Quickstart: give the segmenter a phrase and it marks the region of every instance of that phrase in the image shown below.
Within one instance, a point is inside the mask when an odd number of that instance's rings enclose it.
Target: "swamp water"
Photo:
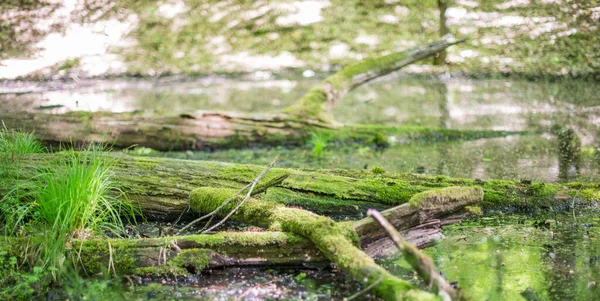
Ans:
[[[369,169],[378,165],[389,172],[407,172],[487,179],[525,179],[550,182],[573,181],[590,182],[599,180],[600,110],[600,87],[594,83],[577,81],[539,82],[453,79],[438,80],[408,77],[389,77],[353,91],[331,111],[337,121],[344,123],[366,123],[468,129],[485,129],[525,131],[529,134],[487,139],[444,141],[398,141],[385,149],[356,145],[339,145],[327,142],[327,137],[312,137],[309,145],[293,149],[280,147],[208,152],[171,152],[157,155],[178,158],[212,160],[266,165],[278,154],[283,167]],[[456,281],[473,300],[599,300],[600,262],[600,214],[587,211],[580,213],[556,216],[530,217],[492,215],[445,228],[446,239],[426,251],[450,281]],[[203,110],[257,112],[276,111],[290,105],[319,80],[305,79],[296,81],[280,80],[245,82],[216,79],[151,82],[143,81],[97,82],[87,87],[28,93],[11,93],[36,90],[29,87],[3,88],[0,93],[0,109],[41,111],[63,113],[71,110],[112,111],[155,110],[180,113]],[[146,299],[167,300],[177,298],[234,300],[242,295],[248,300],[271,298],[328,300],[347,297],[361,289],[353,282],[334,275],[329,269],[319,270],[246,270],[220,271],[178,284],[170,280],[130,289],[119,289],[112,292],[128,299]],[[387,268],[410,280],[414,276],[401,259],[384,261]],[[142,148],[131,152],[146,156],[150,151]],[[316,151],[316,144],[324,146],[322,151]]]

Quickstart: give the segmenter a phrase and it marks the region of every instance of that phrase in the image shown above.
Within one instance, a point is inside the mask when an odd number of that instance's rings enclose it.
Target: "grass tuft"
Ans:
[[[12,131],[1,129],[0,132],[0,153],[5,154],[13,155],[22,154],[28,154],[39,153],[44,152],[44,148],[39,141],[37,141],[33,133],[26,133],[22,132]]]
[[[323,133],[313,132],[308,142],[307,141],[308,146],[312,146],[312,156],[316,158],[320,157],[330,139],[329,135]]]
[[[4,229],[6,242],[16,239],[23,242],[23,238],[33,242],[23,249],[18,245],[10,248],[13,257],[19,264],[5,266],[15,271],[10,273],[11,277],[0,277],[0,283],[7,285],[14,285],[20,281],[19,275],[31,275],[31,271],[41,269],[57,283],[63,282],[69,273],[73,274],[77,261],[77,251],[67,252],[70,248],[72,239],[85,239],[89,237],[106,235],[119,236],[125,233],[123,218],[134,220],[137,211],[125,198],[113,176],[111,169],[115,163],[103,155],[103,147],[91,144],[86,150],[79,152],[69,150],[61,152],[50,166],[38,167],[29,158],[16,155],[41,152],[45,149],[35,139],[33,135],[18,132],[0,131],[0,175],[8,175],[7,180],[0,179],[0,192],[5,191],[0,199],[0,220]],[[0,296],[14,296],[14,294],[0,289]],[[73,257],[67,258],[70,253]],[[48,280],[39,279],[43,282]]]

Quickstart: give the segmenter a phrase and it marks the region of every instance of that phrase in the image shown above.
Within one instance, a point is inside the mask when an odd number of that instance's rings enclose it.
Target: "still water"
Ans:
[[[170,157],[264,164],[268,164],[276,155],[280,155],[281,166],[320,168],[369,168],[380,166],[391,172],[410,172],[485,179],[530,179],[550,182],[565,181],[598,181],[600,133],[600,86],[592,82],[569,80],[554,82],[542,82],[495,80],[473,80],[457,78],[419,78],[403,76],[392,76],[353,91],[331,111],[337,121],[348,124],[352,123],[421,126],[460,129],[483,129],[527,131],[528,135],[468,141],[434,142],[425,141],[397,143],[384,150],[377,150],[367,146],[326,143],[324,150],[316,157],[310,145],[299,148],[269,148],[204,152],[187,152],[162,154]],[[0,94],[0,110],[27,110],[51,113],[63,113],[71,110],[124,112],[137,110],[179,114],[200,110],[255,112],[274,112],[289,106],[320,80],[310,79],[295,80],[239,81],[216,78],[207,78],[202,80],[122,81],[100,81],[74,89],[49,88],[55,90],[23,94]],[[0,89],[0,93],[40,89],[26,86]]]

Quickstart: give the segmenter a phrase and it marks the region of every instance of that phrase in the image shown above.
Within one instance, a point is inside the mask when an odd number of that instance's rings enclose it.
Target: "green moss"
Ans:
[[[181,236],[180,239],[195,241],[198,247],[205,247],[210,249],[233,245],[238,246],[257,247],[276,244],[282,245],[293,244],[303,241],[304,239],[294,234],[281,232],[221,232],[211,235],[201,235]]]
[[[340,268],[365,284],[369,284],[378,281],[388,283],[393,286],[378,285],[375,291],[384,296],[402,296],[406,291],[415,289],[414,286],[395,277],[379,266],[371,258],[356,247],[358,236],[351,226],[346,223],[336,223],[332,219],[303,210],[294,208],[288,208],[278,204],[264,201],[260,201],[250,198],[244,205],[240,207],[235,217],[255,225],[268,226],[276,225],[284,231],[294,233],[310,239],[320,251]],[[210,210],[214,208],[234,193],[234,190],[205,187],[194,190],[191,194],[190,198],[192,209]]]
[[[482,189],[478,187],[462,187],[455,186],[439,189],[435,189],[416,194],[409,200],[409,204],[414,207],[418,207],[424,209],[430,209],[437,208],[441,205],[447,204],[451,202],[462,202],[470,200],[477,201],[482,201],[484,194]]]
[[[465,206],[465,210],[470,213],[474,215],[481,215],[483,213],[481,207],[477,206]]]
[[[261,200],[276,202],[289,206],[298,206],[321,215],[346,215],[361,214],[371,207],[379,210],[383,210],[388,207],[377,202],[359,201],[351,199],[345,200],[340,200],[339,198],[311,193],[300,193],[284,188],[276,187],[268,190],[266,194],[261,196]]]
[[[161,163],[160,162],[152,158],[148,158],[134,157],[135,167],[140,169],[149,170],[154,170],[156,166],[157,166]]]
[[[389,146],[389,143],[387,138],[384,134],[380,132],[376,132],[370,140],[369,142],[379,148],[384,148]]]
[[[81,242],[75,242],[73,252],[77,253],[72,255],[79,260],[78,264],[82,266],[84,271],[91,275],[104,272],[109,271],[109,263],[112,257],[112,265],[118,275],[123,275],[130,274],[136,266],[136,256],[131,251],[130,245],[126,242],[110,239],[103,240],[97,240]],[[81,251],[82,256],[76,255]]]
[[[379,166],[376,166],[372,168],[371,171],[373,174],[380,175],[385,173],[385,169],[384,168]]]
[[[532,194],[533,195],[537,197],[547,198],[551,198],[554,193],[555,195],[556,191],[556,187],[553,185],[547,185],[544,183],[534,183],[530,185],[530,190],[529,190]]]
[[[323,88],[313,88],[301,98],[296,105],[293,105],[283,111],[293,116],[297,116],[299,120],[304,122],[312,120],[319,120],[328,123],[332,120],[331,117],[326,114],[328,102],[327,95]]]
[[[333,86],[333,89],[344,90],[348,90],[353,81],[356,76],[361,75],[369,71],[377,70],[383,73],[395,70],[398,63],[407,57],[405,52],[397,52],[384,56],[364,59],[358,63],[352,64],[344,68],[335,74],[327,78],[325,81]]]
[[[384,147],[389,143],[404,139],[413,140],[444,141],[460,139],[467,140],[486,138],[503,137],[511,135],[523,135],[527,133],[523,131],[506,131],[484,130],[466,130],[435,128],[416,126],[395,126],[373,125],[352,124],[334,129],[322,128],[313,129],[315,132],[331,136],[333,141],[351,143],[366,143],[373,144],[380,147]]]
[[[179,252],[176,257],[169,261],[170,264],[174,266],[183,268],[196,274],[197,274],[208,266],[211,258],[212,251],[204,249],[187,249]]]

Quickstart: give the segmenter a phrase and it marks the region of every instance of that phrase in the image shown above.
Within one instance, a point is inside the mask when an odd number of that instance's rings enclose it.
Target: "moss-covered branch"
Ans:
[[[331,108],[349,92],[357,87],[378,77],[386,75],[399,69],[422,59],[433,55],[451,46],[464,41],[464,39],[458,40],[450,36],[445,36],[439,40],[410,49],[406,51],[394,53],[379,57],[365,59],[355,64],[350,65],[325,79],[321,85],[312,89],[300,99],[300,101],[286,110],[291,115],[295,116],[301,120],[313,120],[314,122],[331,123],[332,117],[327,115]]]
[[[423,128],[419,127],[351,126],[341,127],[327,116],[327,104],[332,105],[355,87],[375,78],[389,73],[461,41],[446,38],[405,52],[365,60],[347,67],[325,80],[323,86],[312,89],[294,105],[278,114],[250,114],[207,112],[189,112],[168,115],[139,112],[120,113],[98,112],[73,112],[59,115],[25,112],[0,112],[0,120],[7,129],[17,130],[34,131],[38,138],[48,144],[72,143],[103,142],[118,148],[125,148],[136,145],[162,150],[172,150],[234,148],[262,145],[299,145],[304,144],[311,132],[320,131],[330,133],[333,140],[351,142],[387,141],[388,136],[399,138],[435,138],[449,139],[460,137],[500,136],[510,134],[502,131],[469,131]]]
[[[327,262],[326,258],[316,249],[310,241],[297,235],[278,232],[223,232],[212,235],[195,235],[146,239],[95,239],[74,241],[71,252],[78,260],[83,272],[92,275],[99,273],[107,272],[111,259],[118,275],[146,274],[173,275],[184,275],[200,273],[203,269],[239,266],[272,266],[277,265],[284,266],[321,265]]]

